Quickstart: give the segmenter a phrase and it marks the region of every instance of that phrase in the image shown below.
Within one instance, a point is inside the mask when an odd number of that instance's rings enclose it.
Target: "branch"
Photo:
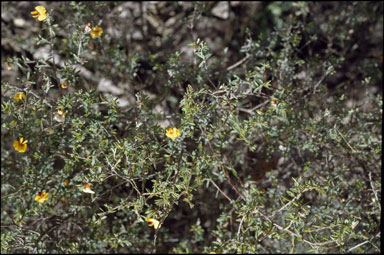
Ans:
[[[253,213],[258,213],[270,222],[280,230],[282,230],[287,232],[293,236],[298,237],[300,237],[303,241],[311,246],[311,247],[316,246],[322,246],[326,244],[333,243],[335,242],[335,240],[318,243],[314,243],[307,240],[301,237],[295,233],[290,230],[289,230],[286,228],[284,228],[276,223],[275,223],[267,216],[262,213],[263,212],[257,211],[253,211]],[[326,248],[330,248],[328,247],[323,247]]]
[[[233,203],[233,200],[226,195],[216,184],[212,179],[209,179],[211,182],[223,195],[225,197],[232,203]]]
[[[365,241],[351,248],[347,251],[347,253],[365,244],[369,242],[370,242],[379,235],[380,235],[381,232],[378,233],[370,240]]]
[[[377,189],[376,191],[373,185],[372,178],[371,174],[372,175],[370,171],[369,174],[370,184],[375,196],[376,200],[377,200],[380,211],[381,211],[381,206],[379,198],[378,200]]]
[[[326,73],[325,73],[314,87],[313,94],[317,93],[316,92],[317,87],[320,85],[327,75],[331,73],[333,70],[334,72],[334,70],[333,66],[331,66],[327,69]]]

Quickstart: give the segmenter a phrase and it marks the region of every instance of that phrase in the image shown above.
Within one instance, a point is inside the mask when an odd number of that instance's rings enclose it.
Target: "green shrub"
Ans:
[[[380,252],[382,88],[383,2],[258,2],[154,2],[66,2],[46,3],[47,18],[41,8],[35,19],[30,15],[36,5],[24,2],[16,3],[4,2],[2,6],[2,58],[1,207],[1,253],[16,253],[301,253]]]

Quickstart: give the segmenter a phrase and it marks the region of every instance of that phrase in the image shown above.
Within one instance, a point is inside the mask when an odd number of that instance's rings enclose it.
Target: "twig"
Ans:
[[[273,213],[272,214],[270,217],[276,216],[275,215],[275,214],[283,210],[289,205],[295,201],[299,196],[295,196],[297,197],[294,197],[291,201],[286,204],[281,208]]]
[[[58,84],[55,85],[61,86],[59,80],[57,76],[56,69],[56,67],[54,55],[54,43],[53,32],[54,34],[52,27],[50,17],[47,20],[48,26],[49,28],[50,42],[49,41],[50,47],[52,60],[53,66],[53,72],[54,78]],[[48,85],[49,87],[49,84]]]
[[[317,87],[320,85],[327,75],[331,73],[334,69],[333,66],[331,66],[327,69],[326,73],[325,73],[314,87],[313,94],[317,93],[316,92]]]
[[[365,241],[351,248],[347,251],[347,253],[365,244],[369,242],[370,242],[379,235],[380,235],[381,232],[378,233],[370,240]]]
[[[5,85],[11,87],[18,89],[22,91],[26,91],[24,92],[32,94],[35,97],[39,99],[41,99],[41,97],[33,92],[31,88],[20,88],[15,85],[7,84]],[[44,103],[50,107],[51,109],[52,107],[52,105],[50,104],[45,100],[43,100],[43,104]]]
[[[300,236],[290,230],[286,228],[284,228],[278,224],[274,222],[267,216],[262,213],[263,212],[257,211],[253,211],[253,213],[258,213],[270,222],[280,230],[286,231],[287,232],[296,237],[300,237]],[[311,247],[316,246],[322,246],[326,244],[335,242],[335,240],[318,243],[314,243],[307,240],[301,237],[303,241],[311,246]],[[326,246],[325,248],[327,248]]]
[[[245,214],[242,218],[239,226],[237,235],[240,235],[240,231],[243,223],[246,216]]]
[[[180,171],[180,164],[182,157],[182,156],[184,152],[184,148],[183,148],[179,156],[177,167],[177,168],[176,172],[177,171],[174,176],[173,180],[173,184],[175,184],[177,178]]]
[[[242,64],[249,59],[249,55],[245,57],[239,61],[232,65],[226,68],[226,71],[229,71],[233,69]]]
[[[159,228],[155,229],[154,240],[153,239],[152,253],[156,253],[156,242],[158,234],[158,232],[160,228],[160,227],[163,223],[169,214],[170,210],[171,212],[172,206],[169,206],[168,210],[167,211],[161,220],[159,226]]]
[[[261,103],[258,105],[250,109],[240,108],[238,108],[240,112],[241,111],[245,112],[251,115],[255,115],[254,109],[255,110],[262,107],[263,106],[269,103],[270,101],[271,100],[267,100],[265,101],[262,103]]]
[[[378,204],[379,206],[380,211],[381,211],[381,207],[380,200],[378,199],[377,190],[375,190],[373,185],[371,173],[370,171],[369,174],[370,184],[375,196],[377,202],[379,202]]]
[[[24,126],[24,122],[26,109],[28,98],[28,93],[24,101],[23,111],[22,122],[22,126]]]
[[[354,152],[359,152],[353,148],[348,142],[341,132],[336,128],[337,131],[346,143],[352,150]]]
[[[112,192],[112,190],[130,181],[128,180],[126,180],[114,186],[110,189],[109,189],[103,193],[99,195],[98,195],[91,201],[93,202],[104,195],[105,194],[109,192]]]
[[[236,187],[232,184],[231,179],[227,171],[223,168],[223,169],[225,173],[227,178],[228,178],[228,182],[238,195],[245,201],[246,201],[245,197],[240,193]]]
[[[223,71],[226,70],[224,71],[229,71],[233,69],[247,61],[249,59],[249,55],[245,57],[240,60],[234,64],[230,65],[232,66],[227,67],[223,70],[219,71],[217,71],[213,74],[216,75],[221,74],[219,73]]]
[[[232,204],[233,202],[233,200],[226,195],[216,184],[212,179],[209,179],[214,186],[222,193],[224,197],[228,199]]]
[[[83,33],[81,33],[80,38],[79,46],[77,55],[80,59],[81,49],[82,47]]]

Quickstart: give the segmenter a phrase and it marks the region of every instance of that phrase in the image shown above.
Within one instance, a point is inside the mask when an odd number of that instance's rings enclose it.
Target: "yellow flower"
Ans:
[[[26,98],[25,94],[23,93],[16,93],[13,98],[17,101],[21,100]]]
[[[54,120],[58,121],[59,122],[64,122],[66,113],[65,113],[60,107],[56,113],[55,112]]]
[[[69,180],[67,178],[64,182],[64,186],[68,186],[69,184]]]
[[[94,194],[95,192],[91,190],[91,184],[87,183],[88,184],[83,184],[83,190],[82,191],[86,193],[89,193]]]
[[[179,135],[180,137],[180,131],[176,128],[168,128],[166,131],[166,136],[172,139],[173,140],[177,138]]]
[[[27,147],[27,144],[25,144],[29,141],[27,140],[23,140],[25,139],[21,137],[18,142],[16,139],[13,144],[14,148],[18,151],[21,152],[25,152]]]
[[[260,115],[264,114],[263,113],[260,109],[257,109],[256,112]]]
[[[272,105],[275,107],[277,107],[277,103],[276,100],[271,100]]]
[[[148,226],[154,226],[155,229],[159,229],[161,226],[159,221],[153,218],[147,218],[145,219],[148,223]]]
[[[64,82],[61,84],[62,89],[63,87],[64,89],[68,87],[68,84]]]
[[[93,27],[90,33],[91,33],[91,37],[94,39],[100,36],[101,36],[102,32],[103,34],[103,29],[100,27],[96,25],[97,26]]]
[[[35,200],[37,202],[42,203],[46,201],[49,197],[49,193],[43,192],[38,192],[38,195],[36,195]]]
[[[31,13],[33,18],[38,18],[39,21],[42,21],[46,19],[47,18],[46,9],[42,6],[37,6],[35,7],[36,11],[32,11]]]

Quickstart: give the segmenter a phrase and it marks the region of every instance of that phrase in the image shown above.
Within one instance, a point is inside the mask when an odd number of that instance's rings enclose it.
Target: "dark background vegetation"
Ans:
[[[329,201],[353,200],[350,205],[361,208],[362,222],[368,222],[362,231],[366,236],[377,237],[381,220],[370,202],[374,194],[370,179],[381,180],[381,134],[382,104],[375,99],[382,97],[383,33],[383,2],[240,2],[109,2],[2,2],[1,48],[2,80],[12,84],[19,84],[20,69],[7,70],[5,63],[8,58],[25,56],[33,60],[48,54],[49,48],[35,43],[33,38],[40,34],[48,38],[48,29],[41,29],[44,25],[31,17],[30,12],[39,4],[51,11],[56,24],[55,63],[59,71],[77,49],[71,36],[76,27],[89,22],[93,25],[99,24],[104,30],[101,40],[90,40],[86,61],[78,74],[69,77],[70,93],[82,89],[87,91],[94,89],[105,96],[112,95],[119,99],[119,105],[127,117],[138,103],[137,92],[149,96],[151,109],[163,116],[158,122],[162,128],[179,124],[183,111],[179,104],[186,94],[188,85],[197,90],[203,86],[212,91],[219,90],[221,85],[236,77],[244,80],[260,61],[269,61],[271,67],[259,75],[262,82],[270,81],[271,89],[262,88],[263,97],[248,95],[239,98],[237,107],[239,121],[247,121],[250,115],[245,109],[253,109],[275,95],[274,90],[286,88],[287,95],[282,96],[290,105],[289,110],[298,114],[291,124],[296,128],[277,131],[278,138],[269,139],[256,135],[250,138],[257,150],[252,151],[245,142],[231,139],[225,147],[215,147],[237,172],[227,172],[228,180],[216,179],[222,190],[232,198],[238,197],[238,191],[232,186],[243,187],[255,182],[262,192],[275,192],[265,202],[277,200],[280,193],[273,191],[277,186],[283,191],[293,186],[292,177],[302,177],[306,161],[312,161],[314,172],[308,176],[325,176],[332,171],[336,174],[338,168],[347,165],[351,171],[338,177],[346,181]],[[236,252],[236,250],[213,248],[212,243],[228,235],[213,234],[217,229],[219,217],[236,213],[214,186],[205,183],[193,191],[193,208],[183,201],[174,206],[164,223],[157,241],[157,252],[203,252],[203,247],[209,247],[216,251]],[[360,148],[364,153],[358,155],[348,152],[348,144],[338,148],[335,142],[309,143],[309,131],[303,127],[308,120],[322,115],[326,109],[334,109],[335,116],[357,108],[371,116],[346,121],[342,128],[356,131],[353,135],[371,136],[375,139],[371,147]],[[152,236],[148,228],[143,228],[146,234],[136,233],[137,239],[128,241],[135,244],[133,248],[104,247],[104,252],[147,252]],[[206,73],[196,67],[199,63],[190,44],[199,39],[206,42],[212,54]],[[128,226],[133,217],[119,211],[108,215],[104,231],[111,235],[121,228],[115,222]],[[77,222],[81,231],[76,228],[70,233],[50,231],[52,239],[66,238],[75,240],[76,235],[86,235],[87,226]],[[128,136],[134,124],[117,120],[112,127],[121,139]],[[221,231],[236,234],[240,222],[223,217],[228,224]],[[10,224],[7,215],[15,213],[8,204],[2,203],[2,223]],[[132,188],[121,184],[114,192],[122,197],[132,195]],[[59,86],[50,90],[48,101],[54,103],[63,93]],[[372,190],[357,192],[354,182],[358,179],[366,183]],[[2,128],[2,151],[13,150],[10,142],[5,143],[3,138],[10,132]],[[191,152],[197,148],[198,143],[191,138],[187,142],[185,150]],[[263,253],[280,251],[275,244],[265,243]],[[325,124],[313,133],[326,137],[330,128]],[[305,206],[317,197],[313,193],[303,198]],[[104,197],[96,202],[99,207],[111,201],[109,197]],[[366,245],[360,252],[379,252],[372,246]],[[52,217],[48,226],[58,228],[55,222],[66,222]],[[151,190],[152,182],[143,180],[139,185]],[[12,170],[2,155],[2,169]],[[282,142],[287,145],[289,153],[278,149]],[[202,231],[190,231],[197,221]],[[333,158],[332,166],[324,163],[330,154]],[[220,112],[215,112],[210,120],[214,123]],[[110,181],[108,188],[117,185],[119,181]],[[349,242],[349,249],[362,241]],[[86,244],[80,244],[79,250],[87,251]],[[105,115],[109,109],[101,106],[100,111]],[[273,182],[271,175],[279,180],[279,186]],[[21,247],[9,251],[25,252]],[[55,168],[60,169],[60,162],[55,162]],[[46,250],[55,250],[53,243]],[[341,103],[337,100],[343,97],[347,99]],[[39,80],[39,72],[32,75]],[[352,199],[364,194],[358,201]],[[330,248],[322,252],[337,251]],[[31,70],[35,68],[34,63],[30,63]],[[268,111],[264,104],[260,109]],[[201,135],[199,130],[193,137]],[[355,146],[361,142],[357,138]],[[371,210],[371,214],[363,212]]]

